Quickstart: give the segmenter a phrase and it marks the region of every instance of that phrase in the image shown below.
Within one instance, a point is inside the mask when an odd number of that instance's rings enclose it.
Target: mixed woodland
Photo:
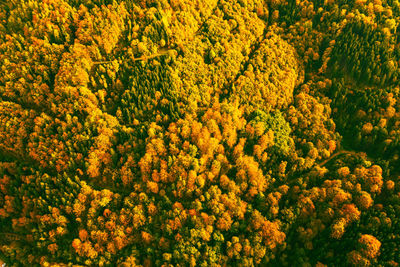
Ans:
[[[8,266],[282,266],[400,266],[400,0],[10,0],[0,2],[0,258]]]

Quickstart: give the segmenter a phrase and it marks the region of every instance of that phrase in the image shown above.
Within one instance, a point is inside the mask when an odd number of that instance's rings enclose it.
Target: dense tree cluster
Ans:
[[[400,2],[396,0],[180,0],[42,0],[15,0],[0,4],[0,258],[9,266],[339,266],[398,266],[400,262],[400,142],[399,40]]]

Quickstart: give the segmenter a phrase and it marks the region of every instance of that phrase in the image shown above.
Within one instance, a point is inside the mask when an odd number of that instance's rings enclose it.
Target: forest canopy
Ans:
[[[0,4],[0,260],[10,266],[303,266],[400,266],[400,2],[395,0],[11,0]]]

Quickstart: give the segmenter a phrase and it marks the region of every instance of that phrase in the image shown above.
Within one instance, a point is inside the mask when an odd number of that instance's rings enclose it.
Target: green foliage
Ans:
[[[273,147],[276,153],[286,156],[289,153],[292,146],[293,142],[290,137],[291,129],[289,123],[285,119],[281,112],[278,111],[273,113],[266,113],[260,110],[256,110],[253,114],[250,115],[250,124],[254,127],[261,127],[263,132],[268,132],[269,130],[273,131],[274,135],[274,143]],[[261,123],[261,125],[257,124]]]
[[[373,84],[382,86],[394,84],[398,84],[398,78],[399,74],[397,68],[398,60],[394,53],[390,43],[390,38],[383,33],[382,29],[361,21],[353,21],[347,23],[337,38],[331,57],[332,72],[337,73],[341,69],[350,74],[354,80],[369,85]]]

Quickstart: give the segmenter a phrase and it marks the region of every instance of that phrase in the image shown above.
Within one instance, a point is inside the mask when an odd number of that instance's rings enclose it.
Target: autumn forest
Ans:
[[[400,0],[10,0],[0,2],[0,262],[10,266],[159,266],[165,267],[202,266],[295,266],[308,267],[339,266],[400,266]]]

